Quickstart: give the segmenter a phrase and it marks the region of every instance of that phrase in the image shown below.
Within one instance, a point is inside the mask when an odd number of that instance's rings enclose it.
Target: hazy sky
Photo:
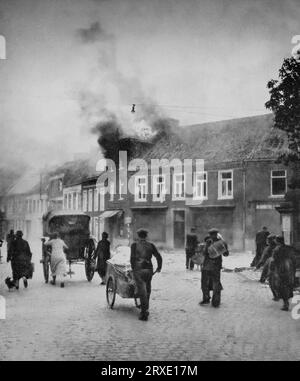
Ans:
[[[142,107],[138,104],[153,104],[156,110],[180,121],[182,125],[265,113],[264,104],[268,97],[266,84],[269,79],[276,77],[284,57],[290,56],[292,47],[291,37],[300,33],[300,0],[92,0],[0,0],[0,35],[5,36],[7,43],[7,60],[0,60],[0,122],[1,130],[0,159],[2,163],[18,158],[40,165],[54,158],[58,160],[68,158],[74,152],[84,151],[96,146],[96,139],[89,130],[108,110],[116,113],[124,123],[125,129],[130,129],[133,117],[130,113],[130,104],[137,103],[137,114],[141,119]]]

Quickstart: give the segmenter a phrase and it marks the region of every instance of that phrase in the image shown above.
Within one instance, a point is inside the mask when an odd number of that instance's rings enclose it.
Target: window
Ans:
[[[207,197],[207,172],[196,172],[194,176],[194,199],[206,199]]]
[[[185,179],[184,174],[178,174],[174,173],[173,178],[173,199],[184,199],[185,195]]]
[[[88,211],[92,211],[93,209],[92,210],[93,204],[93,189],[89,189],[88,194]]]
[[[72,195],[70,192],[68,195],[68,209],[72,209]]]
[[[75,210],[77,209],[77,194],[75,191],[73,194],[73,204],[72,209]]]
[[[83,192],[82,207],[83,211],[87,211],[87,192],[85,189]]]
[[[233,197],[233,173],[232,169],[227,171],[219,171],[218,175],[219,179],[218,190],[218,198],[221,199],[232,199]]]
[[[94,211],[98,211],[99,207],[99,194],[98,189],[95,189],[94,192]]]
[[[146,176],[138,176],[136,177],[135,178],[135,201],[146,201],[147,199],[147,180]]]
[[[286,189],[287,177],[286,170],[272,170],[271,173],[271,196],[276,197],[282,196],[286,193]]]
[[[165,176],[163,175],[154,175],[153,178],[153,200],[155,201],[159,201],[161,202],[165,200],[166,189],[166,185]]]

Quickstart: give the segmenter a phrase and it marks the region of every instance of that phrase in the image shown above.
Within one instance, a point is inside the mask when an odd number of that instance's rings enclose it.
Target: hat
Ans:
[[[16,236],[21,237],[23,236],[23,232],[20,230],[19,229],[16,233]]]
[[[211,229],[207,232],[210,234],[218,233],[220,231],[218,229],[214,228]]]

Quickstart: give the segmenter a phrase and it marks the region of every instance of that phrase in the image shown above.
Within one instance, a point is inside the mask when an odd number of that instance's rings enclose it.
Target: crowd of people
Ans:
[[[262,269],[260,280],[263,284],[267,279],[275,301],[283,300],[282,310],[289,311],[289,300],[293,295],[293,290],[295,285],[296,259],[294,249],[290,246],[285,245],[283,237],[270,234],[267,228],[263,227],[256,235],[256,254],[251,264],[256,270]],[[196,264],[201,270],[201,280],[202,300],[198,303],[202,306],[209,304],[216,308],[220,306],[223,287],[221,281],[222,257],[229,255],[228,245],[216,228],[210,229],[203,242],[199,241],[196,233],[196,229],[192,228],[190,232],[186,237],[186,259],[185,264],[187,270],[193,270]],[[162,264],[162,258],[155,245],[147,240],[148,231],[140,228],[137,232],[137,240],[131,246],[130,260],[132,271],[141,305],[140,320],[148,320],[152,278],[153,274],[152,255],[157,259],[157,272],[161,272]],[[7,262],[11,262],[12,278],[6,280],[8,287],[19,289],[19,281],[23,279],[24,287],[28,288],[28,279],[32,278],[33,269],[31,249],[27,241],[22,238],[22,231],[17,231],[16,235],[12,229],[6,237],[7,245]],[[66,254],[68,250],[67,244],[61,239],[57,233],[53,233],[47,243],[43,237],[43,260],[49,260],[52,278],[50,284],[55,285],[57,281],[64,288],[64,280],[67,273],[67,267]],[[89,238],[87,248],[96,264],[95,269],[98,273],[101,280],[100,286],[106,283],[107,260],[111,258],[110,245],[107,232],[103,232],[101,240],[96,245],[94,240]]]
[[[296,258],[295,249],[289,245],[285,245],[284,237],[270,234],[266,226],[256,234],[256,254],[251,264],[255,269],[262,269],[260,280],[261,283],[265,283],[268,280],[270,288],[272,292],[274,301],[283,300],[283,305],[281,309],[285,311],[289,311],[289,299],[293,297],[293,292],[296,280]]]

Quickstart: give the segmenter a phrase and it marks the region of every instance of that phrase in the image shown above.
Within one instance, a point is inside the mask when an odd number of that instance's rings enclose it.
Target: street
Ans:
[[[185,258],[183,253],[175,252],[164,252],[163,272],[154,276],[149,322],[138,321],[138,312],[132,299],[123,299],[117,296],[114,310],[108,309],[106,303],[105,286],[101,286],[97,273],[90,284],[85,278],[83,265],[74,265],[75,276],[67,281],[64,289],[44,283],[37,254],[34,259],[36,270],[27,290],[21,286],[19,291],[7,292],[2,281],[0,290],[6,299],[7,309],[6,320],[0,320],[0,360],[7,360],[193,360],[300,360],[300,320],[292,320],[291,313],[280,311],[281,303],[272,302],[270,288],[244,276],[242,272],[222,272],[223,291],[221,308],[217,309],[208,306],[202,307],[197,304],[201,301],[200,284],[201,273],[197,270],[187,271],[184,266]],[[2,274],[10,272],[8,264],[0,264]]]

